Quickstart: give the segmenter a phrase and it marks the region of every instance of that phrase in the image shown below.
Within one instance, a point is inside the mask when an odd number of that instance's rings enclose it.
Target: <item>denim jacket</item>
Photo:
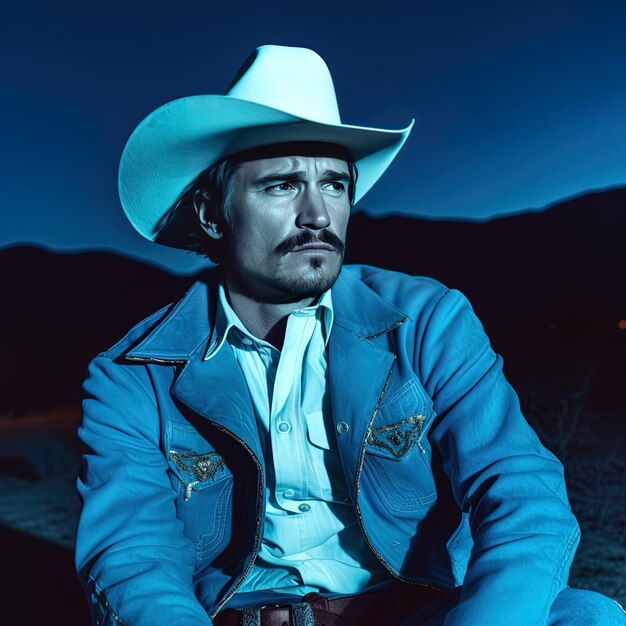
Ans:
[[[328,347],[330,388],[339,453],[359,523],[367,544],[392,575],[410,583],[425,583],[447,588],[463,585],[460,603],[449,615],[445,624],[544,625],[555,596],[565,585],[580,531],[567,502],[562,465],[541,443],[520,412],[518,398],[502,374],[502,360],[494,351],[465,297],[435,281],[365,266],[345,266],[333,288],[335,317]],[[178,303],[162,309],[133,328],[119,343],[90,362],[84,385],[83,419],[78,433],[86,448],[77,487],[83,503],[76,544],[76,564],[96,624],[208,626],[249,572],[263,535],[266,472],[255,417],[245,380],[230,350],[220,350],[214,360],[202,360],[212,335],[217,275],[216,269],[194,285]]]

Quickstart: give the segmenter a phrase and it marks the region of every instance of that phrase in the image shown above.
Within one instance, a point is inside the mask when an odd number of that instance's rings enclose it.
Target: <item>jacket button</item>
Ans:
[[[342,435],[344,435],[348,433],[349,429],[349,425],[344,421],[340,421],[339,423],[338,421],[336,428],[338,433]]]
[[[303,503],[298,506],[298,509],[302,512],[306,512],[310,511],[311,507],[309,504]]]

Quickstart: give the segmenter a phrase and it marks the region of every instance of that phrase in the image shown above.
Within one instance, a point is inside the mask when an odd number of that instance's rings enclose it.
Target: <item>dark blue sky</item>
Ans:
[[[474,2],[326,1],[318,2],[98,1],[54,3],[25,1],[0,8],[0,111],[2,115],[2,215],[0,246],[29,241],[57,249],[106,249],[120,251],[180,270],[194,267],[194,257],[143,241],[125,220],[117,198],[116,176],[119,157],[129,133],[146,114],[169,100],[192,94],[223,93],[245,57],[261,43],[309,46],[324,56],[333,74],[344,123],[399,129],[416,117],[413,133],[397,161],[359,205],[374,214],[400,213],[447,218],[482,218],[539,207],[586,190],[626,184],[626,3],[579,1]]]

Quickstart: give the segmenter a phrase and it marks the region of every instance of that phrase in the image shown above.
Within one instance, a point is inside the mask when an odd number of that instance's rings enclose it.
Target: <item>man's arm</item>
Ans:
[[[508,626],[544,625],[556,594],[566,585],[569,568],[579,537],[578,525],[569,508],[561,463],[543,447],[521,413],[517,396],[502,374],[502,359],[493,352],[481,325],[464,296],[453,289],[441,298],[429,319],[422,323],[423,341],[416,365],[438,415],[429,438],[440,451],[444,469],[451,482],[456,502],[468,514],[474,543],[459,604],[448,616],[445,626],[484,624]]]
[[[192,578],[195,551],[192,542],[182,534],[182,524],[176,517],[173,491],[167,475],[167,463],[159,448],[160,425],[158,411],[145,368],[118,365],[104,354],[90,362],[84,384],[83,419],[78,434],[87,448],[76,487],[83,502],[76,543],[76,564],[80,580],[86,591],[94,625],[125,624],[129,626],[156,626],[160,624],[184,624],[188,626],[210,626],[211,621],[193,593]]]

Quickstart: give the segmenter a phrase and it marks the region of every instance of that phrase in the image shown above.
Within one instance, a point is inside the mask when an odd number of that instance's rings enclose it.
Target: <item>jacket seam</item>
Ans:
[[[90,580],[93,582],[94,586],[95,593],[98,599],[102,604],[107,612],[112,616],[114,620],[120,624],[120,626],[126,626],[126,624],[118,614],[114,611],[100,587],[96,581],[96,580],[90,577]]]
[[[555,594],[559,592],[559,581],[562,577],[561,574],[580,535],[580,528],[577,523],[575,527],[572,531],[561,555],[560,559],[556,562],[553,574],[553,580],[551,590],[551,594],[552,600],[549,605],[544,606],[544,613],[549,613],[553,602]]]
[[[433,318],[436,312],[443,300],[452,290],[450,289],[445,289],[433,307],[424,326],[424,330],[421,335],[421,339],[418,347],[420,357],[418,377],[423,380],[421,369],[421,359],[423,352],[423,348],[426,337]],[[426,389],[426,392],[432,400],[434,394],[430,394]],[[416,328],[415,329],[417,332],[417,324],[415,324]]]

